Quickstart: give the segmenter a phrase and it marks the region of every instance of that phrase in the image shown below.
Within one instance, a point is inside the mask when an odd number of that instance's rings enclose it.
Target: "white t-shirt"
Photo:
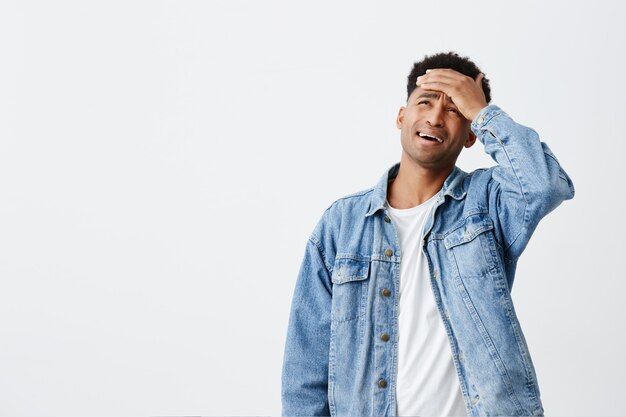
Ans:
[[[441,317],[437,307],[431,283],[427,260],[422,247],[424,226],[436,200],[436,195],[418,206],[407,209],[396,209],[389,206],[388,213],[397,231],[401,250],[399,315],[397,395],[397,416],[467,416],[447,334]]]

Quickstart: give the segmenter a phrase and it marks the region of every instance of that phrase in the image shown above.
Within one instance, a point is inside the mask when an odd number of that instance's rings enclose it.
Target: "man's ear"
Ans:
[[[470,148],[475,142],[477,138],[474,132],[470,131],[467,139],[464,144],[465,149],[466,148]]]
[[[398,113],[396,121],[396,124],[398,129],[401,129],[404,115],[406,108],[407,107],[401,106]]]

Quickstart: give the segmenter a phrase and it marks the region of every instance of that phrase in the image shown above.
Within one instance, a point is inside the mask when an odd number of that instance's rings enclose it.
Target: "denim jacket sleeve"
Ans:
[[[304,256],[297,279],[292,302],[282,372],[282,416],[329,416],[328,391],[328,372],[331,312],[331,275],[324,261],[324,255],[319,241],[314,234],[308,240]]]
[[[504,240],[503,244],[506,256],[510,260],[516,260],[521,255],[540,220],[559,205],[563,201],[574,197],[574,185],[546,144],[540,141],[538,134],[534,130],[517,123],[496,105],[489,105],[481,110],[472,121],[471,128],[483,145],[486,152],[498,163],[492,171],[492,186],[490,190],[490,204],[496,207],[496,219],[499,223]]]

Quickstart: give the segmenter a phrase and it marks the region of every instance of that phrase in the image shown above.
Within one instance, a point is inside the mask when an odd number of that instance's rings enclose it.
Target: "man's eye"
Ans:
[[[425,104],[429,104],[429,102],[427,101],[421,101],[416,104],[420,105]]]
[[[453,108],[451,108],[449,109],[447,110],[456,114],[460,114],[458,110]]]

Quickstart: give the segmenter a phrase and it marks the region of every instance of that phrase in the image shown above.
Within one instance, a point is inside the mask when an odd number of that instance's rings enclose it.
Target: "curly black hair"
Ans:
[[[474,62],[467,57],[462,57],[454,52],[448,52],[446,53],[440,53],[424,57],[421,61],[414,63],[413,67],[408,77],[407,90],[407,102],[410,95],[415,90],[417,77],[425,74],[427,69],[444,68],[450,68],[474,79],[481,71]],[[489,80],[485,77],[482,81],[482,87],[488,104],[491,100]]]

